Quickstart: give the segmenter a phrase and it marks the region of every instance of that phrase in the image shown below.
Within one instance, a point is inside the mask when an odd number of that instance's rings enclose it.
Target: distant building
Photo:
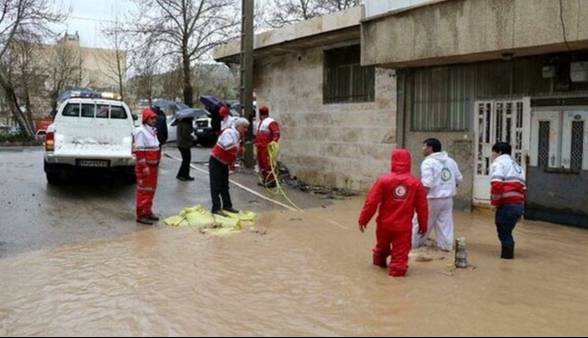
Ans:
[[[79,33],[73,34],[66,33],[52,45],[40,44],[31,45],[31,58],[34,70],[34,88],[29,90],[32,109],[35,118],[45,116],[52,108],[52,98],[56,88],[60,88],[59,92],[72,87],[88,87],[100,91],[106,91],[119,92],[119,84],[117,62],[117,57],[120,61],[122,78],[126,80],[127,64],[127,53],[123,51],[118,51],[111,49],[81,47]],[[0,117],[4,121],[10,118],[10,112],[0,110]],[[17,75],[22,71],[17,67],[11,71]],[[22,89],[17,85],[17,94],[22,93]],[[25,101],[21,100],[20,105],[25,106]],[[11,49],[16,52],[16,46]],[[59,82],[59,86],[55,85]]]

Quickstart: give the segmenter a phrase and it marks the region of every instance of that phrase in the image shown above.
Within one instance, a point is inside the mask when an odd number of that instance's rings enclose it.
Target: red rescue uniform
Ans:
[[[415,211],[418,216],[419,228],[422,233],[427,231],[428,216],[427,193],[419,179],[411,175],[411,157],[410,152],[404,149],[397,149],[392,152],[392,168],[391,173],[380,177],[374,184],[368,194],[359,219],[359,225],[367,225],[377,211],[378,206],[380,206],[377,221],[377,228],[376,232],[377,242],[376,246],[373,250],[373,264],[385,268],[387,257],[392,256],[389,271],[390,276],[397,277],[405,276],[408,269],[408,257],[412,244],[412,221]]]
[[[161,157],[160,145],[157,136],[156,129],[147,125],[143,125],[134,132],[134,151],[136,158],[135,172],[137,180],[136,207],[137,218],[145,218],[153,215],[152,209],[153,201],[157,185],[158,177],[158,168]],[[146,120],[150,114],[144,112],[143,120]]]
[[[257,158],[261,176],[264,183],[271,183],[275,181],[275,178],[271,171],[271,165],[269,155],[268,147],[271,142],[278,142],[280,138],[280,131],[279,124],[274,119],[267,117],[260,122],[256,135],[256,142]]]

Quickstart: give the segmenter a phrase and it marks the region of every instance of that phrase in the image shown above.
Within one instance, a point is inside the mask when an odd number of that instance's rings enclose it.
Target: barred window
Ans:
[[[546,121],[540,121],[539,124],[539,129],[538,152],[538,161],[539,167],[547,168],[549,165],[550,130],[550,122]]]
[[[360,45],[355,46],[347,47],[328,50],[324,52],[324,75],[323,100],[325,104],[342,103],[371,102],[375,100],[375,66],[361,66],[360,61]]]
[[[413,83],[413,94],[411,127],[413,131],[463,131],[468,130],[471,105],[472,85],[475,73],[473,67],[461,66],[453,67],[439,67],[419,69],[414,72]]]
[[[584,149],[583,150],[584,140],[584,121],[574,121],[572,124],[572,131],[571,154],[571,169],[577,171],[582,170],[583,159],[583,155]]]

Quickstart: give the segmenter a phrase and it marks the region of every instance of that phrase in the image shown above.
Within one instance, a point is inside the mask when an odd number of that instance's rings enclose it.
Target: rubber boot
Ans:
[[[502,246],[502,250],[501,257],[503,259],[511,260],[514,259],[514,246]]]
[[[383,269],[387,269],[388,267],[387,260],[387,256],[383,256],[378,254],[374,254],[373,257],[373,265],[377,266]]]

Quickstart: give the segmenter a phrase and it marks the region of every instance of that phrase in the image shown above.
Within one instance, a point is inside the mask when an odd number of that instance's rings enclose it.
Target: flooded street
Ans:
[[[147,335],[155,336],[182,335],[347,335],[418,335],[459,336],[527,335],[560,336],[588,334],[586,318],[588,290],[585,286],[588,262],[588,231],[529,221],[517,230],[518,246],[517,259],[509,262],[498,259],[499,247],[490,216],[480,213],[457,215],[457,234],[467,237],[470,262],[475,268],[450,272],[451,255],[436,253],[432,262],[411,262],[408,278],[396,280],[387,277],[387,271],[370,266],[374,226],[370,225],[369,234],[360,235],[355,222],[362,200],[353,199],[303,213],[272,211],[261,214],[257,227],[267,230],[265,235],[248,232],[227,237],[208,237],[193,229],[160,227],[123,235],[111,240],[97,239],[11,256],[0,260],[2,283],[0,298],[0,336]]]

